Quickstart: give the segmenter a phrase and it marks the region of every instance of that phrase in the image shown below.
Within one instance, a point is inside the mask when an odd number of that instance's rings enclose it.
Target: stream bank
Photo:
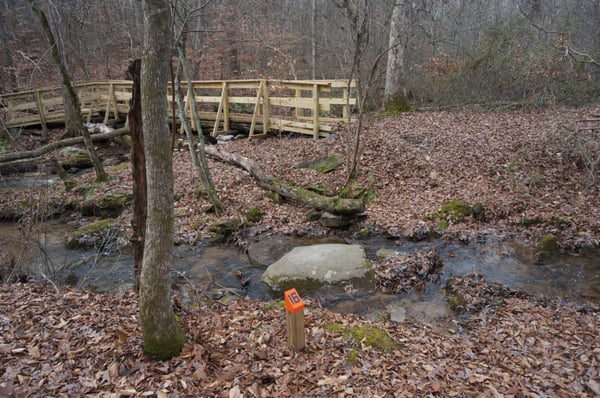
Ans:
[[[239,296],[262,300],[280,299],[280,292],[274,292],[260,279],[267,266],[295,247],[323,243],[350,243],[363,245],[370,261],[376,261],[378,251],[385,249],[408,253],[433,250],[442,258],[443,268],[439,280],[434,283],[429,282],[404,294],[383,294],[377,290],[374,283],[358,284],[324,285],[310,291],[300,291],[301,295],[319,303],[324,307],[340,313],[352,313],[371,318],[393,317],[397,320],[410,319],[446,328],[457,317],[450,308],[444,287],[449,279],[475,273],[480,275],[487,281],[501,284],[537,297],[553,298],[558,297],[579,302],[600,304],[600,253],[596,249],[577,256],[559,254],[541,264],[535,264],[533,249],[516,241],[492,236],[469,244],[443,239],[435,239],[418,242],[406,240],[392,240],[377,236],[358,241],[332,236],[305,238],[275,234],[262,236],[250,242],[246,252],[233,245],[210,245],[178,246],[174,248],[173,280],[176,287],[205,299],[228,300]],[[65,250],[64,236],[75,228],[71,225],[54,221],[45,223],[25,240],[19,224],[0,223],[3,250],[2,263],[11,262],[24,268],[38,280],[51,279],[104,292],[119,293],[131,288],[133,280],[133,260],[130,254],[124,251]]]

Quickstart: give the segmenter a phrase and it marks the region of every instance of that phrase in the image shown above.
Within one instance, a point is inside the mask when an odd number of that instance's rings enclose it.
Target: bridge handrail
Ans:
[[[254,135],[255,128],[262,124],[263,134],[272,129],[294,131],[319,137],[327,134],[332,128],[322,123],[343,121],[347,118],[348,108],[355,105],[357,101],[353,97],[353,84],[348,88],[347,80],[298,80],[245,79],[241,80],[221,80],[193,81],[191,91],[183,81],[182,88],[186,94],[185,101],[186,116],[190,117],[188,95],[193,93],[197,102],[200,106],[201,119],[215,121],[212,134],[216,135],[221,131],[228,131],[231,123],[239,122],[251,124],[250,136]],[[48,123],[64,122],[64,108],[61,87],[55,86],[10,93],[0,94],[0,123],[6,128],[23,127],[33,125],[40,125],[46,130]],[[127,80],[77,82],[74,86],[79,96],[82,115],[89,121],[94,117],[103,113],[106,124],[112,116],[117,119],[128,112],[132,86],[132,82]],[[172,102],[170,82],[168,88],[168,103]],[[217,129],[222,125],[223,130]]]

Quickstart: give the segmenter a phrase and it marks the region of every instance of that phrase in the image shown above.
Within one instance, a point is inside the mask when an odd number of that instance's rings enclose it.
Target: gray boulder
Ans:
[[[263,274],[262,280],[273,288],[282,288],[290,282],[304,282],[308,281],[333,284],[339,282],[365,277],[370,268],[364,249],[357,245],[335,244],[320,244],[308,246],[296,247],[276,262],[270,265]]]

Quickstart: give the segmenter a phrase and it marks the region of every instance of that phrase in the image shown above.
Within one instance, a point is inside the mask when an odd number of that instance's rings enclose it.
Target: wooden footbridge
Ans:
[[[353,95],[353,87],[348,88],[347,80],[277,80],[257,79],[251,80],[193,81],[190,87],[183,84],[186,117],[191,120],[193,129],[198,130],[190,113],[191,95],[195,98],[203,125],[209,122],[213,136],[230,132],[236,123],[245,125],[251,137],[263,136],[272,130],[295,132],[310,135],[315,138],[327,136],[331,132],[333,124],[347,119],[349,108],[357,103]],[[36,125],[45,130],[49,124],[64,123],[64,111],[62,91],[58,86],[0,95],[0,130],[27,127]],[[89,122],[93,119],[103,118],[104,123],[114,120],[125,120],[128,112],[132,89],[132,81],[114,80],[102,82],[87,82],[74,85],[80,100],[82,116]],[[173,117],[173,97],[170,83],[168,89],[169,114]]]

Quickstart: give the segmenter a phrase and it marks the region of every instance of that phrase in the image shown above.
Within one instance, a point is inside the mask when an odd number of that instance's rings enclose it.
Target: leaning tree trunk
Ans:
[[[59,68],[62,78],[62,84],[65,96],[64,97],[65,117],[70,116],[65,121],[67,136],[82,135],[84,143],[89,155],[96,174],[96,181],[108,181],[108,177],[96,152],[88,130],[85,127],[79,111],[79,101],[77,95],[73,86],[63,59],[60,54],[53,34],[45,14],[35,3],[34,0],[29,0],[32,11],[37,15],[49,44],[54,59]]]
[[[171,53],[170,38],[171,38],[169,4],[167,0],[142,0],[144,20],[144,45],[141,78],[142,112],[146,161],[147,191],[147,224],[145,236],[144,255],[140,287],[140,319],[144,350],[150,356],[159,359],[167,359],[179,354],[186,340],[173,311],[170,299],[170,267],[173,261],[174,209],[174,182],[170,134],[167,113],[167,91],[168,71]]]
[[[177,47],[179,58],[179,64],[177,76],[177,81],[175,85],[176,91],[177,102],[179,109],[180,119],[186,133],[194,167],[202,186],[203,192],[213,206],[216,215],[223,213],[224,207],[218,195],[212,179],[206,158],[204,138],[193,88],[193,84],[187,69],[185,61],[185,54],[183,48],[184,42],[180,42]],[[191,105],[191,112],[198,131],[198,151],[195,150],[196,146],[194,137],[192,133],[192,129],[188,122],[185,113],[180,83],[180,76],[182,72],[186,79],[188,90],[188,99]]]
[[[314,208],[336,214],[352,215],[364,212],[365,208],[364,200],[358,199],[331,197],[324,196],[312,191],[307,190],[301,187],[292,185],[267,173],[257,162],[239,155],[228,152],[214,146],[207,146],[206,151],[209,155],[231,164],[242,168],[249,172],[263,188],[270,190],[290,199],[298,201]]]

